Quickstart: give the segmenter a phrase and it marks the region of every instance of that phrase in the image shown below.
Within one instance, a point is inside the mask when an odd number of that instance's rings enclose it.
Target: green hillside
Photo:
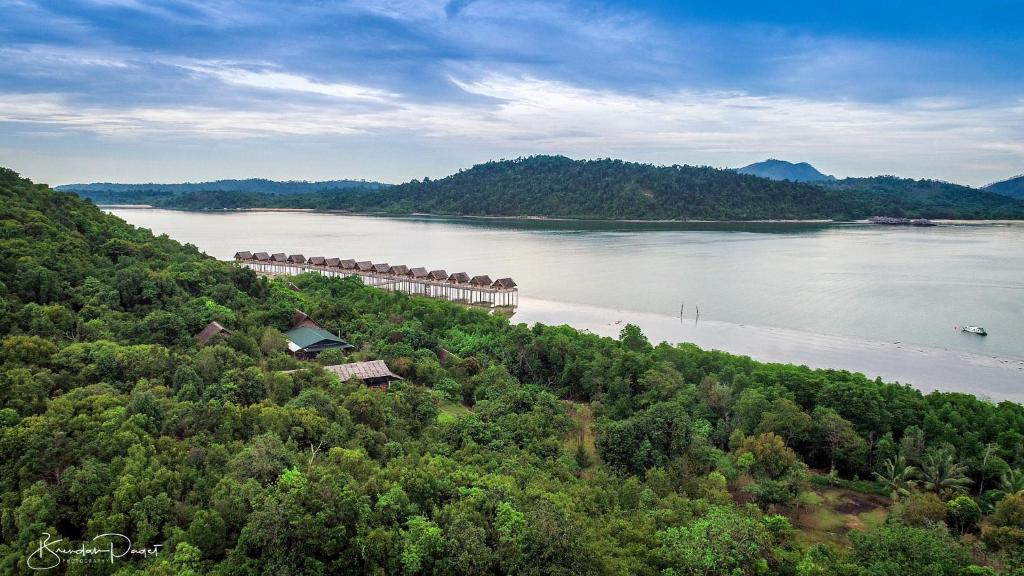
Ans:
[[[366,287],[357,280],[306,275],[270,281],[123,222],[70,193],[58,193],[0,168],[0,560],[0,574],[53,573],[139,575],[441,574],[838,575],[1015,575],[1024,553],[1024,406],[963,395],[921,392],[846,372],[770,364],[687,345],[652,344],[632,325],[615,340],[562,327],[516,325],[478,309]],[[299,308],[357,347],[349,356],[326,351],[317,363],[289,357],[282,335]],[[38,544],[48,534],[65,549],[107,545],[110,533],[125,534],[136,548],[158,552],[70,565]],[[405,379],[382,391],[332,377],[319,364],[381,359]],[[193,335],[214,319],[232,331],[200,347]]]

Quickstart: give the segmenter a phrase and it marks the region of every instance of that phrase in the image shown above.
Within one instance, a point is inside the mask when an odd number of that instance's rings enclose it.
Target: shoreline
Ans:
[[[743,220],[726,219],[722,220],[692,219],[685,220],[675,219],[648,220],[642,219],[604,219],[537,216],[510,216],[439,214],[417,212],[400,214],[393,214],[381,212],[357,212],[345,210],[325,210],[310,208],[276,208],[268,207],[205,209],[192,210],[182,208],[160,207],[144,204],[97,204],[99,209],[122,209],[163,210],[203,214],[214,213],[282,212],[315,213],[371,217],[493,220],[548,222],[615,223],[640,224],[851,224],[864,225],[871,224],[867,219],[855,220],[811,219],[765,219]],[[951,219],[932,219],[936,223],[942,225],[1011,225],[1024,224],[1024,220],[981,219],[977,220]],[[905,228],[902,226],[873,225],[882,228]]]

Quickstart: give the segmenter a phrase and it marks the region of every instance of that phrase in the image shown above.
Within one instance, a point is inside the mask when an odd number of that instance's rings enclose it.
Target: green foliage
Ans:
[[[863,544],[850,556],[829,548],[805,548],[786,516],[808,466],[831,468],[835,484],[888,494],[891,489],[860,479],[903,457],[908,467],[935,468],[934,485],[948,499],[965,478],[999,489],[984,492],[979,557],[1009,567],[1021,557],[1018,491],[1024,408],[959,394],[922,393],[855,374],[764,363],[686,344],[653,346],[635,326],[615,340],[565,327],[515,325],[486,312],[364,287],[357,280],[301,275],[289,279],[299,292],[128,225],[71,195],[56,193],[0,169],[0,574],[25,571],[24,558],[44,531],[65,538],[73,547],[105,532],[125,532],[137,543],[166,545],[159,557],[125,559],[110,569],[122,574],[901,574]],[[357,358],[384,360],[407,378],[385,391],[340,381],[318,363],[287,356],[281,331],[298,307],[358,345]],[[899,563],[948,540],[910,525],[970,529],[976,510],[962,496],[945,505],[937,495],[919,496],[911,485],[879,538]],[[193,336],[211,319],[224,323],[234,333],[200,346]],[[564,400],[588,404],[597,422],[574,426]],[[743,489],[778,516],[733,500]],[[936,557],[943,563],[967,564],[955,545]],[[652,183],[671,187],[676,175],[652,175]],[[350,357],[323,355],[323,362],[344,362]]]
[[[857,563],[863,566],[863,574],[870,576],[959,576],[968,563],[968,555],[963,546],[949,536],[942,527],[927,529],[892,524],[883,526],[871,532],[852,534],[853,556]]]

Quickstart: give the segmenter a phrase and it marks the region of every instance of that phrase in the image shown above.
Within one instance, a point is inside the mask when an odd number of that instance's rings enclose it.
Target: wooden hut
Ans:
[[[324,264],[325,266],[335,268],[340,268],[340,258],[326,258]]]
[[[516,288],[516,283],[510,278],[500,278],[492,283],[491,287],[499,289],[506,290]]]
[[[372,262],[368,261],[361,261],[357,263],[357,267],[360,272],[370,272],[374,270],[374,266]]]
[[[380,360],[359,362],[337,365],[325,366],[323,370],[335,373],[344,383],[353,377],[357,377],[367,386],[387,388],[390,382],[403,379],[391,371],[384,361]]]
[[[230,335],[231,331],[227,329],[217,321],[212,321],[196,335],[196,339],[200,345],[206,345],[210,339],[219,334]]]
[[[307,261],[308,264],[315,266],[325,266],[326,262],[325,258],[321,256],[313,256],[315,257],[310,257]]]
[[[429,275],[428,271],[423,267],[412,268],[409,272],[409,274],[412,278],[420,280],[424,280],[428,279]]]
[[[303,255],[299,254],[293,254],[288,257],[288,262],[292,264],[306,264],[306,259]]]
[[[323,328],[320,324],[305,313],[299,310],[295,310],[292,323],[289,330],[302,327]]]
[[[391,268],[390,264],[384,263],[373,264],[373,271],[379,274],[388,274]]]
[[[435,281],[445,281],[449,278],[445,270],[435,270],[428,273],[428,279]]]
[[[265,252],[258,252],[252,255],[252,259],[256,261],[262,262],[266,262],[271,260],[271,256]]]
[[[457,272],[451,274],[448,278],[448,282],[454,284],[465,284],[470,282],[470,277],[467,273],[463,272]]]
[[[237,261],[248,260],[253,260],[253,253],[246,251],[236,252],[233,258]]]
[[[492,284],[490,277],[486,275],[477,275],[479,276],[474,276],[470,282],[471,285],[481,287],[490,287]]]
[[[405,265],[397,265],[391,266],[388,270],[388,274],[398,276],[405,276],[409,275],[409,268]]]
[[[284,263],[288,262],[288,256],[284,253],[275,253],[270,257],[270,261]]]
[[[354,270],[358,268],[358,265],[356,261],[352,259],[345,259],[340,261],[341,268],[347,270]]]

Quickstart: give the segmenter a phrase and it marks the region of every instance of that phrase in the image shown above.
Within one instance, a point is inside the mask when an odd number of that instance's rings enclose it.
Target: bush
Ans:
[[[965,495],[961,495],[947,503],[947,511],[946,516],[947,524],[954,530],[961,534],[974,530],[981,517],[982,513],[980,508],[973,498]]]

